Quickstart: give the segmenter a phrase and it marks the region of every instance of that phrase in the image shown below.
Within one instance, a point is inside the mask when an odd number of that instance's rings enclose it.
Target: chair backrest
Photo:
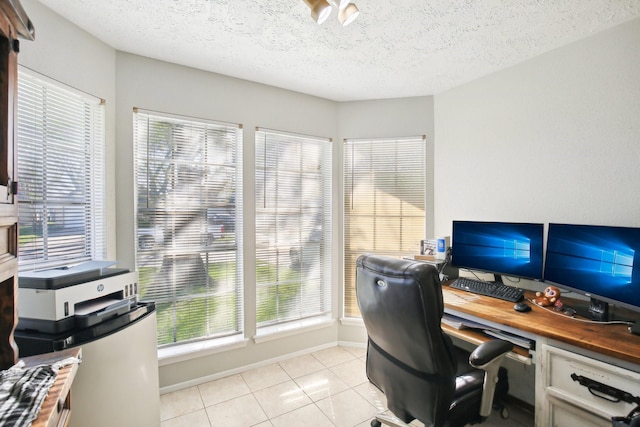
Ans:
[[[367,372],[369,379],[385,393],[389,409],[406,423],[415,418],[428,425],[441,425],[447,417],[454,391],[457,364],[451,340],[441,329],[441,320],[444,309],[441,285],[435,265],[390,257],[368,254],[359,257],[356,264],[356,284],[357,300],[368,335]]]

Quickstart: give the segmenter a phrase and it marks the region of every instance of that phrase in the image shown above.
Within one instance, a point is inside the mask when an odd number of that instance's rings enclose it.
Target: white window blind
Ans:
[[[320,316],[331,312],[331,226],[331,140],[263,129],[256,129],[256,272],[257,328]]]
[[[135,165],[137,192],[137,266],[140,276],[141,299],[156,302],[159,346],[237,334],[243,330],[242,309],[242,286],[241,230],[242,196],[241,167],[242,127],[238,125],[137,110],[134,114]]]
[[[355,263],[358,256],[365,253],[373,253],[394,256],[404,256],[418,253],[419,241],[425,238],[426,180],[426,139],[422,137],[409,138],[362,140],[345,140],[344,149],[344,313],[346,317],[360,317],[355,290]]]
[[[104,105],[100,99],[85,94],[33,72],[21,68],[19,72],[17,129],[17,154],[19,188],[18,195],[20,232],[19,245],[19,270],[27,270],[60,266],[96,259],[101,260],[106,256],[104,211],[105,183],[104,153],[105,143]]]

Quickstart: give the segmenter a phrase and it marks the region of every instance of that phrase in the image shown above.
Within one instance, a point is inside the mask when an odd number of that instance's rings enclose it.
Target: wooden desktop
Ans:
[[[443,295],[446,312],[458,315],[481,319],[492,324],[500,325],[508,330],[512,329],[523,332],[527,335],[541,336],[635,364],[640,365],[640,336],[631,334],[628,330],[628,326],[623,324],[607,324],[587,321],[578,317],[574,318],[548,307],[540,307],[528,301],[533,310],[524,313],[513,310],[514,303],[493,298],[483,296],[452,288],[446,282],[443,286]],[[565,306],[571,307],[585,305],[582,301],[564,297],[560,297]],[[524,296],[531,301],[535,296],[533,292],[527,291]]]
[[[626,324],[610,324],[593,322],[577,317],[573,317],[550,308],[544,308],[527,301],[532,308],[529,312],[518,312],[513,309],[514,303],[451,288],[446,281],[442,287],[446,314],[486,325],[490,329],[497,329],[529,339],[534,343],[531,349],[514,347],[515,360],[535,365],[535,414],[536,426],[563,425],[594,425],[611,426],[611,416],[627,415],[636,405],[628,402],[619,402],[598,396],[571,378],[571,374],[582,375],[635,396],[640,396],[640,336],[631,334]],[[443,330],[450,335],[474,344],[490,339],[477,329],[458,329],[443,323]],[[582,301],[561,296],[564,307],[576,307],[586,304]],[[529,301],[536,295],[528,290],[524,295]]]

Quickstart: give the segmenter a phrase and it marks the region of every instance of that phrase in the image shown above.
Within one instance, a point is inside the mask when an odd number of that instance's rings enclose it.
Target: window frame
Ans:
[[[92,260],[103,260],[106,256],[106,114],[105,101],[20,65],[18,76],[17,156],[19,189],[18,194],[18,207],[21,231],[19,242],[19,271],[66,266]],[[63,191],[66,186],[69,191],[72,184],[80,197],[69,198]],[[72,159],[80,159],[80,166],[74,163]],[[81,235],[77,233],[79,227],[82,231]],[[40,233],[42,238],[35,237]]]
[[[256,158],[255,162],[256,198],[255,216],[256,230],[256,318],[257,338],[278,331],[287,330],[289,334],[294,330],[326,323],[333,315],[332,262],[332,238],[331,217],[332,213],[333,143],[332,138],[307,135],[258,127],[255,134]],[[301,300],[305,290],[317,285],[315,293],[307,295],[307,299],[313,295],[317,310],[310,304],[289,301],[281,311],[276,302],[275,318],[260,321],[262,309],[266,310],[259,293],[275,288],[275,302],[280,298],[280,284],[287,286],[287,277],[294,277],[289,285],[296,287],[295,281],[300,280],[297,298]],[[268,163],[285,163],[277,155],[268,160],[267,148],[270,143],[282,150],[286,146],[290,152],[295,151],[299,165],[288,165],[277,168]],[[274,270],[274,281],[261,283],[261,259],[266,261]],[[293,223],[299,235],[290,242],[291,227],[279,227],[288,220],[284,216],[295,216],[300,214],[300,221]],[[315,203],[304,199],[309,190],[309,180],[304,191],[302,181],[316,178],[314,190]],[[319,277],[309,273],[314,256],[319,256]],[[268,242],[262,234],[267,227],[261,221],[268,221],[273,224]],[[316,159],[312,160],[308,157],[314,149],[318,150]],[[280,197],[278,189],[292,192]],[[317,161],[316,170],[309,166],[312,161]],[[274,215],[276,219],[266,220],[265,215]],[[298,315],[291,315],[291,309],[298,309]],[[273,251],[271,255],[264,255],[266,250]],[[267,198],[268,191],[275,197]],[[291,260],[290,264],[286,266],[286,259]],[[295,177],[300,180],[299,189]],[[302,214],[309,209],[312,213]],[[297,194],[301,197],[289,197]],[[296,247],[300,251],[291,251]]]
[[[170,348],[199,348],[208,341],[224,342],[244,334],[244,296],[242,242],[242,125],[194,117],[134,108],[133,112],[135,196],[136,266],[140,273],[141,300],[147,299],[156,302],[158,329],[158,348],[171,354],[176,352]],[[150,163],[155,163],[157,176],[163,175],[163,168],[173,172],[164,175],[167,182],[154,185],[159,193],[151,194]],[[169,271],[176,288],[188,284],[182,292],[173,292],[154,280]],[[153,245],[141,246],[141,223],[149,221]],[[166,158],[160,159],[148,150],[149,144],[164,144]],[[191,287],[193,269],[203,273],[204,288]],[[197,321],[199,308],[205,309],[203,322]],[[150,257],[162,257],[160,266],[157,260],[147,262]],[[162,190],[167,197],[164,204],[160,203]],[[151,125],[157,125],[163,131],[151,130]],[[202,333],[196,331],[203,323],[205,328]],[[222,319],[216,318],[216,312],[222,313]],[[184,315],[191,319],[183,323]],[[163,296],[170,299],[161,303]],[[171,333],[162,335],[166,329]]]
[[[342,303],[343,319],[360,319],[355,292],[355,263],[358,256],[366,252],[392,256],[405,257],[419,253],[420,240],[426,238],[429,223],[433,217],[432,188],[432,153],[425,134],[417,136],[369,138],[345,138],[342,151],[343,169],[342,181],[343,191],[343,202],[342,223],[343,231],[342,260],[343,264],[342,273],[343,282]],[[423,212],[420,216],[410,215],[413,220],[402,226],[403,216],[387,216],[380,226],[376,226],[376,209],[377,198],[390,209],[389,201],[385,202],[376,187],[361,194],[371,198],[372,202],[366,201],[358,205],[362,218],[369,218],[369,224],[360,225],[363,240],[360,248],[353,246],[350,241],[350,212],[354,206],[354,152],[356,145],[375,147],[393,146],[393,151],[385,155],[379,155],[379,160],[383,170],[388,174],[389,166],[397,165],[397,161],[393,160],[398,153],[405,153],[407,157],[403,160],[408,163],[401,170],[405,176],[396,175],[405,180],[417,175],[422,186],[413,194],[404,190],[398,192],[398,200],[413,199],[411,203],[401,203],[411,208],[411,204],[415,204],[415,199],[421,198]],[[388,238],[384,236],[396,235],[388,232],[394,224],[400,236],[398,245],[378,243]],[[400,184],[384,181],[388,187],[407,188]],[[363,172],[375,172],[375,164],[368,169],[357,167]],[[403,149],[398,149],[398,144],[407,144]],[[375,177],[370,177],[368,183],[375,181]],[[382,226],[389,228],[383,233]]]

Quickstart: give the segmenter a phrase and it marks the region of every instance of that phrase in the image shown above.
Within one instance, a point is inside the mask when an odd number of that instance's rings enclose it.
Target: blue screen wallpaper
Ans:
[[[536,279],[542,279],[543,257],[543,224],[467,221],[453,221],[452,248],[452,264],[457,267],[473,269],[512,276]]]
[[[640,288],[639,273],[640,263],[635,263],[635,256],[640,253],[640,228],[580,225],[550,224],[549,228],[544,279],[558,284],[567,286],[581,292],[634,306],[640,307]]]

